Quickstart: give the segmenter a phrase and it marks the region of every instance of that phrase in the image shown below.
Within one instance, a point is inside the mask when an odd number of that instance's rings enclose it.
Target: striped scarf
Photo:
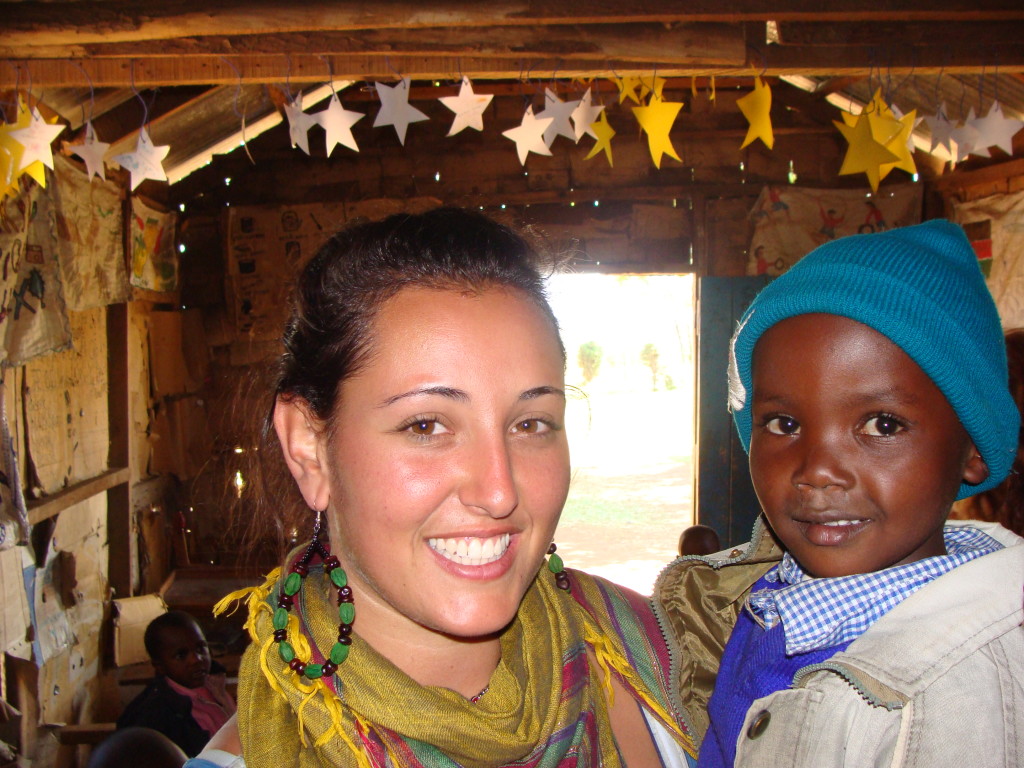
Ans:
[[[474,704],[449,689],[420,686],[354,634],[350,656],[331,679],[305,680],[287,667],[278,656],[271,619],[281,587],[279,570],[272,573],[263,586],[227,596],[216,608],[219,613],[240,597],[247,597],[249,616],[246,626],[253,640],[245,654],[239,675],[238,722],[247,768],[337,766],[360,768],[459,768],[621,766],[621,760],[610,728],[607,699],[613,674],[651,716],[663,723],[689,755],[695,756],[694,745],[669,701],[669,657],[663,636],[648,602],[637,594],[581,572],[571,571],[571,594],[555,588],[551,574],[542,566],[511,625],[501,635],[501,660],[490,681],[487,695]],[[311,568],[291,616],[287,633],[300,659],[319,662],[335,641],[337,615],[319,566]]]

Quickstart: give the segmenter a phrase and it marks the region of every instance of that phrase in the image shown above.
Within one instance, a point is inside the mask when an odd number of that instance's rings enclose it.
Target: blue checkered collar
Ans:
[[[973,559],[1004,548],[999,542],[976,528],[960,526],[948,526],[943,529],[947,554],[928,558],[876,572],[833,578],[815,578],[808,576],[787,552],[781,563],[766,574],[765,579],[771,586],[752,593],[747,598],[746,607],[756,621],[767,629],[782,623],[785,631],[787,656],[830,647],[856,639],[876,621],[914,592],[940,576]]]

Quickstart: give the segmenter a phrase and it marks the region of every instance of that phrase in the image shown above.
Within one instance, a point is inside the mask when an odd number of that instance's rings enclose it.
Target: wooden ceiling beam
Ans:
[[[696,64],[704,66],[741,66],[745,63],[746,45],[741,25],[713,24],[690,25],[630,24],[621,27],[597,26],[550,26],[537,29],[518,27],[490,27],[471,29],[370,30],[363,32],[304,32],[226,37],[204,36],[153,41],[12,47],[0,36],[0,57],[10,59],[73,59],[122,58],[155,59],[163,57],[290,55],[298,53],[317,55],[360,55],[473,56],[483,58],[528,58],[559,57],[569,60],[606,58],[610,60]]]
[[[941,3],[919,1],[895,9],[889,0],[788,0],[768,4],[754,0],[691,0],[684,4],[674,0],[648,0],[626,4],[618,0],[590,0],[585,6],[574,0],[499,0],[486,3],[468,3],[461,0],[442,0],[426,3],[403,0],[378,0],[369,4],[339,3],[326,0],[309,0],[300,4],[278,0],[223,0],[199,11],[178,0],[151,0],[143,4],[130,0],[88,0],[56,6],[50,3],[4,2],[4,38],[10,48],[55,44],[64,45],[183,38],[199,34],[208,36],[287,33],[314,30],[353,30],[436,27],[475,27],[505,25],[532,27],[554,24],[605,24],[642,23],[780,21],[870,22],[899,21],[999,21],[1024,20],[1024,6],[1017,0],[963,0]]]
[[[785,46],[874,46],[878,48],[892,47],[895,43],[902,47],[923,46],[929,47],[947,45],[962,47],[968,44],[981,51],[988,46],[1019,45],[1024,32],[1024,24],[1018,23],[965,21],[949,22],[897,22],[886,20],[867,23],[795,22],[778,24],[780,43]]]

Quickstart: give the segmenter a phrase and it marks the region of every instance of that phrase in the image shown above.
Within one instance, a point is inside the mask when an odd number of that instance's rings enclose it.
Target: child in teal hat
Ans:
[[[1000,484],[1013,464],[1021,420],[1010,393],[1000,319],[963,230],[948,221],[933,221],[918,226],[834,240],[816,249],[761,292],[741,319],[730,349],[730,404],[763,514],[749,546],[716,556],[679,560],[659,577],[655,598],[686,659],[715,659],[724,644],[720,665],[698,662],[679,666],[680,691],[697,733],[706,725],[698,766],[847,766],[1016,765],[1024,755],[1024,608],[1024,540],[996,524],[947,521],[953,501]]]

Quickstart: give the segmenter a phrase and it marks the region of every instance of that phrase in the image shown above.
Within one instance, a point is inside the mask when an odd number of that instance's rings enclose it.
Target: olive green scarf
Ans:
[[[241,663],[238,694],[238,722],[247,768],[294,766],[409,766],[487,768],[502,766],[558,766],[565,758],[573,766],[619,766],[621,762],[609,722],[607,695],[612,672],[645,708],[666,725],[689,754],[696,754],[669,702],[667,650],[650,609],[640,596],[581,573],[571,572],[572,594],[555,588],[552,574],[543,567],[525,596],[515,619],[501,636],[501,660],[490,681],[486,695],[475,703],[446,688],[420,686],[354,634],[350,654],[332,679],[311,681],[296,674],[279,657],[271,619],[280,588],[278,570],[247,596],[250,613],[247,625],[253,640]],[[291,613],[287,635],[301,660],[323,661],[320,649],[331,649],[337,632],[337,616],[321,567],[313,567]],[[242,594],[235,593],[217,605],[220,611]]]

